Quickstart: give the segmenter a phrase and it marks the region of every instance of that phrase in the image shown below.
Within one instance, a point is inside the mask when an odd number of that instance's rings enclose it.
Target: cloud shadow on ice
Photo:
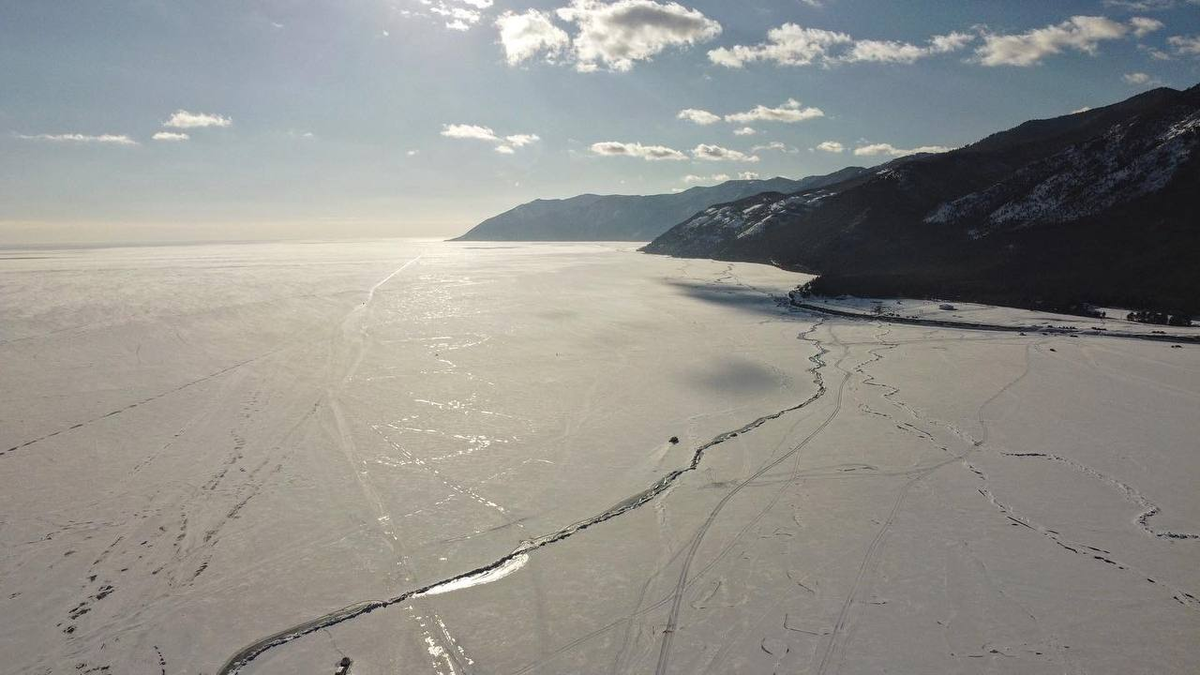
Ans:
[[[770,390],[778,389],[781,385],[779,374],[761,365],[743,358],[734,356],[724,358],[683,374],[684,381],[690,386],[703,388],[731,395],[750,395]]]
[[[683,281],[668,279],[664,283],[677,289],[687,297],[739,310],[763,314],[780,315],[780,310],[775,301],[763,291],[744,286],[728,284]]]

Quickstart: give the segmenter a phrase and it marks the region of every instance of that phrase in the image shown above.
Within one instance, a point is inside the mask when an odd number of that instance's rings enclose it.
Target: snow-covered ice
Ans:
[[[766,266],[642,256],[623,244],[510,245],[393,240],[1,252],[0,257],[0,617],[0,673],[273,673],[328,672],[347,654],[354,673],[563,673],[836,672],[1189,673],[1200,660],[1200,451],[1200,348],[1101,336],[1023,335],[842,319],[790,309],[776,300],[807,279]],[[1043,315],[959,304],[963,318],[1039,322]]]

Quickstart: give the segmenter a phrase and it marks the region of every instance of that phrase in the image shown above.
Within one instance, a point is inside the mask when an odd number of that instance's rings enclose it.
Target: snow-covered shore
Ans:
[[[792,306],[836,316],[914,325],[948,328],[1073,335],[1083,334],[1173,342],[1200,343],[1200,326],[1172,326],[1138,323],[1123,318],[1129,311],[1113,308],[1097,310],[1106,313],[1106,317],[1088,317],[972,303],[896,298],[835,297],[803,296],[793,293],[789,295]]]

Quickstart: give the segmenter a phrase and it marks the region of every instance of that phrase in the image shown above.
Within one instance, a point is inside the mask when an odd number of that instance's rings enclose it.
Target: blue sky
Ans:
[[[834,0],[657,1],[653,0],[255,0],[95,2],[0,1],[0,242],[131,241],[357,236],[436,236],[457,234],[483,218],[530,199],[583,193],[657,193],[744,175],[797,177],[888,160],[908,150],[954,148],[1021,121],[1114,102],[1156,85],[1184,88],[1200,83],[1200,5],[1194,0],[1009,2]]]

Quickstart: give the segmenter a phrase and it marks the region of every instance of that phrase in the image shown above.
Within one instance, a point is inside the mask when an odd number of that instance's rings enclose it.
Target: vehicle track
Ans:
[[[819,358],[826,350],[817,342],[820,353],[811,359],[815,365],[810,370],[819,386],[815,392],[795,405],[761,416],[742,426],[719,434],[695,449],[689,463],[664,475],[647,489],[630,496],[598,514],[575,522],[550,533],[524,542],[510,553],[479,567],[448,578],[406,591],[389,598],[356,603],[282,630],[251,643],[227,659],[216,675],[232,675],[266,652],[308,634],[417,597],[436,593],[438,588],[457,585],[492,574],[533,551],[566,539],[584,530],[617,517],[650,502],[673,485],[684,475],[697,469],[709,449],[757,428],[770,421],[804,408],[824,396],[827,391],[823,381],[819,377],[819,369],[825,365]],[[762,473],[794,454],[790,451],[773,464],[764,467]],[[813,331],[824,322],[820,318],[807,333]]]
[[[704,537],[726,504],[743,489],[769,471],[801,451],[835,419],[841,408],[843,393],[849,378],[845,376],[839,384],[833,409],[817,428],[792,448],[775,459],[765,464],[736,486],[719,501],[694,536],[683,562],[679,578],[673,596],[673,602],[663,634],[655,675],[665,675],[668,666],[673,635],[677,628],[684,590],[686,586],[691,564]],[[821,357],[829,351],[818,342],[814,341],[818,346],[818,353],[809,359],[816,365],[811,370],[820,391],[826,391],[825,383],[819,372],[826,364]],[[820,326],[819,322],[803,335],[802,339],[813,341],[808,336]]]

